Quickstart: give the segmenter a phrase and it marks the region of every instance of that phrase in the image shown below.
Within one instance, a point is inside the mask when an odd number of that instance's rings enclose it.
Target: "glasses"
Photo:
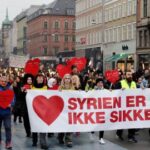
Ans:
[[[70,78],[64,78],[70,80],[72,79]]]

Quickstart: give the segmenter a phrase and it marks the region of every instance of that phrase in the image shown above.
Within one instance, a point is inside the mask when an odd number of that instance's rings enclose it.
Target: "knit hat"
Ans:
[[[99,81],[100,82],[104,83],[104,80],[100,78],[96,79],[96,85]]]
[[[52,88],[53,86],[53,82],[57,80],[55,78],[51,78],[49,79],[47,84],[49,88]]]

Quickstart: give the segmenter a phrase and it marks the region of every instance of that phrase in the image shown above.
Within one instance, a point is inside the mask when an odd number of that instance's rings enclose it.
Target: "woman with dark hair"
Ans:
[[[26,99],[27,90],[32,88],[33,78],[34,77],[30,74],[26,74],[23,79],[23,86],[21,87],[21,91],[20,98],[22,101],[22,114],[23,118],[24,126],[26,132],[26,136],[29,137],[31,136],[31,132],[29,118],[28,112],[27,108]]]
[[[47,86],[45,84],[45,80],[44,82],[45,78],[42,74],[38,74],[35,78],[34,83],[32,89],[35,90],[47,90]],[[41,149],[48,149],[47,143],[46,140],[46,133],[40,133],[40,139]],[[33,145],[31,146],[37,146],[38,137],[38,133],[33,133],[32,136],[33,141]]]
[[[21,90],[21,79],[18,75],[15,79],[15,80],[13,84],[13,88],[15,95],[16,100],[15,105],[13,110],[14,116],[14,122],[16,122],[17,118],[18,116],[19,118],[19,123],[23,123],[22,122],[21,116],[22,118],[21,109],[22,109],[21,104],[20,94]]]

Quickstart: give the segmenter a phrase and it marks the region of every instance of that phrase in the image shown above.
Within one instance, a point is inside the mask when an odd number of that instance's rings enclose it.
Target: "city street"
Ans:
[[[74,144],[73,148],[71,148],[71,150],[92,150],[90,149],[97,150],[142,150],[149,150],[150,142],[150,140],[148,136],[148,130],[141,130],[140,133],[140,135],[137,135],[137,139],[140,141],[137,143],[131,143],[127,142],[127,132],[124,133],[125,140],[122,142],[115,138],[115,131],[107,131],[104,136],[106,140],[106,144],[104,145],[99,144],[97,134],[94,136],[95,140],[93,141],[94,142],[90,141],[89,133],[81,133],[79,137],[76,137],[76,135],[73,136],[73,140]],[[13,125],[13,150],[32,150],[30,149],[36,150],[40,150],[40,147],[39,144],[37,148],[34,148],[30,145],[32,145],[32,139],[30,138],[26,138],[25,135],[24,129],[22,124],[16,123],[18,124]],[[56,140],[57,134],[54,134],[56,135],[52,138],[49,138],[48,141],[49,145],[49,149],[54,150],[62,150],[69,149],[65,146],[62,146],[58,145],[58,141]],[[5,150],[4,145],[4,139],[3,142],[0,148],[2,149],[0,150]]]

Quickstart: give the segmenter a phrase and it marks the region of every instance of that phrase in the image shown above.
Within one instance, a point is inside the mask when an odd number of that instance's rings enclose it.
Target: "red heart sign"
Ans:
[[[118,70],[109,70],[105,72],[105,78],[110,82],[114,84],[115,83],[117,83],[115,82],[119,80],[119,74]]]
[[[66,62],[69,67],[71,68],[72,65],[76,65],[79,71],[82,71],[85,67],[87,62],[86,58],[82,57],[83,58],[77,58],[75,57],[71,59]]]
[[[25,66],[25,70],[24,68],[25,73],[32,74],[34,76],[38,74],[39,70],[40,60],[38,59],[33,59],[35,60],[31,60],[27,61],[26,65]]]
[[[33,108],[34,110],[41,120],[42,120],[48,125],[52,124],[55,121],[62,111],[64,107],[64,102],[62,98],[58,96],[53,96],[47,99],[45,96],[40,95],[40,96],[35,97],[33,101]]]
[[[67,66],[60,64],[58,66],[57,64],[56,70],[61,78],[63,78],[65,74],[70,74],[71,73],[71,69]]]
[[[4,109],[5,109],[10,105],[13,100],[14,96],[14,92],[11,90],[7,90],[3,91],[0,91],[0,107]]]

